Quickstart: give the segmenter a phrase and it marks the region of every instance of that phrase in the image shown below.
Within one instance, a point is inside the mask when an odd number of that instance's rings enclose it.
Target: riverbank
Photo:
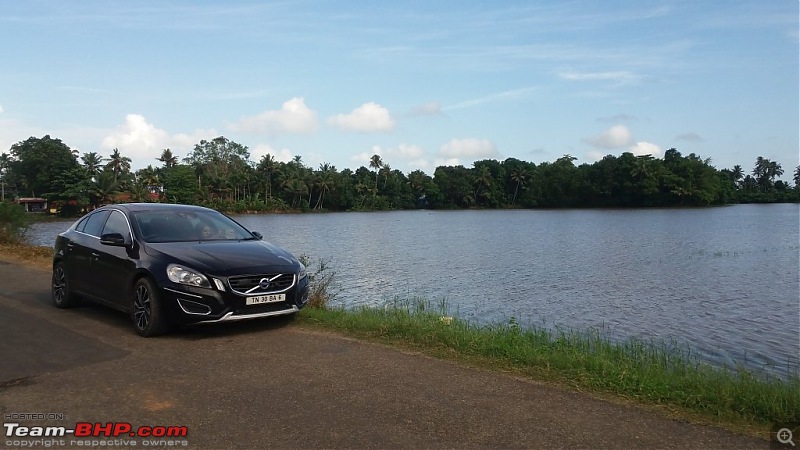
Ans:
[[[347,337],[346,333],[319,331],[297,319],[279,318],[184,328],[154,339],[142,339],[133,331],[127,315],[88,303],[71,311],[53,308],[49,296],[49,272],[0,262],[0,394],[5,411],[11,415],[39,411],[53,413],[46,418],[19,417],[20,427],[44,427],[81,422],[90,423],[123,422],[138,426],[181,426],[189,434],[171,444],[199,449],[306,448],[505,448],[509,449],[582,448],[610,449],[629,448],[711,448],[764,449],[769,445],[766,433],[749,436],[629,402],[536,381],[497,370],[487,370],[390,346]],[[65,445],[28,437],[9,437],[7,447]],[[126,436],[126,446],[147,446],[150,441]],[[169,361],[154,371],[153,361]]]
[[[787,380],[757,375],[744,370],[724,371],[694,361],[678,348],[635,341],[615,345],[597,334],[572,332],[550,333],[544,330],[522,329],[515,322],[488,327],[475,326],[446,315],[422,301],[400,303],[384,309],[367,308],[348,310],[323,308],[302,310],[295,322],[309,328],[331,331],[360,339],[381,343],[467,364],[549,383],[626,403],[632,403],[695,422],[716,424],[736,431],[762,435],[775,422],[800,422],[800,379],[797,375]],[[0,259],[45,271],[49,271],[52,248],[18,245],[0,245]]]
[[[523,328],[514,322],[491,326],[478,326],[447,316],[423,301],[415,300],[383,309],[363,308],[355,310],[327,309],[305,309],[298,319],[304,324],[394,346],[398,346],[441,358],[451,359],[540,381],[555,383],[566,388],[656,408],[679,417],[721,425],[737,430],[764,431],[776,422],[800,422],[800,376],[796,373],[788,379],[754,373],[744,369],[719,369],[700,362],[679,346],[632,340],[616,344],[597,333]]]

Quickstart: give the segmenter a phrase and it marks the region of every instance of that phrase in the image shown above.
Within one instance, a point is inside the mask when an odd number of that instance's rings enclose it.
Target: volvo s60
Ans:
[[[308,301],[308,279],[304,265],[290,253],[263,240],[261,234],[250,231],[229,217],[214,210],[196,206],[167,204],[133,203],[104,206],[87,214],[56,238],[52,282],[52,296],[55,306],[62,308],[75,306],[83,298],[129,313],[137,333],[145,337],[165,333],[174,325],[231,321],[297,313]]]

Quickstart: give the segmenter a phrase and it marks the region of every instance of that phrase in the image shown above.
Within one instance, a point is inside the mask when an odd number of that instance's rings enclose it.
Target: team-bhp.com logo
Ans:
[[[62,426],[23,426],[18,423],[4,423],[5,436],[21,438],[50,437],[139,437],[145,438],[156,437],[185,438],[188,434],[188,428],[184,426],[141,426],[135,427],[127,422],[109,422],[105,423],[77,422],[73,428],[69,428]]]

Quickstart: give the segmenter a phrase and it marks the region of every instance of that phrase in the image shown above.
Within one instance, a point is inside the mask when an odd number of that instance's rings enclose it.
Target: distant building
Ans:
[[[17,203],[21,205],[25,208],[26,212],[47,212],[47,200],[43,198],[17,198]]]

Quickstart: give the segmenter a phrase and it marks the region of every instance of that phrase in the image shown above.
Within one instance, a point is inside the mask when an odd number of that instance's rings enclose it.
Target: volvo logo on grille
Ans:
[[[259,287],[264,290],[268,289],[270,286],[271,282],[270,280],[266,278],[262,278],[259,282]]]

